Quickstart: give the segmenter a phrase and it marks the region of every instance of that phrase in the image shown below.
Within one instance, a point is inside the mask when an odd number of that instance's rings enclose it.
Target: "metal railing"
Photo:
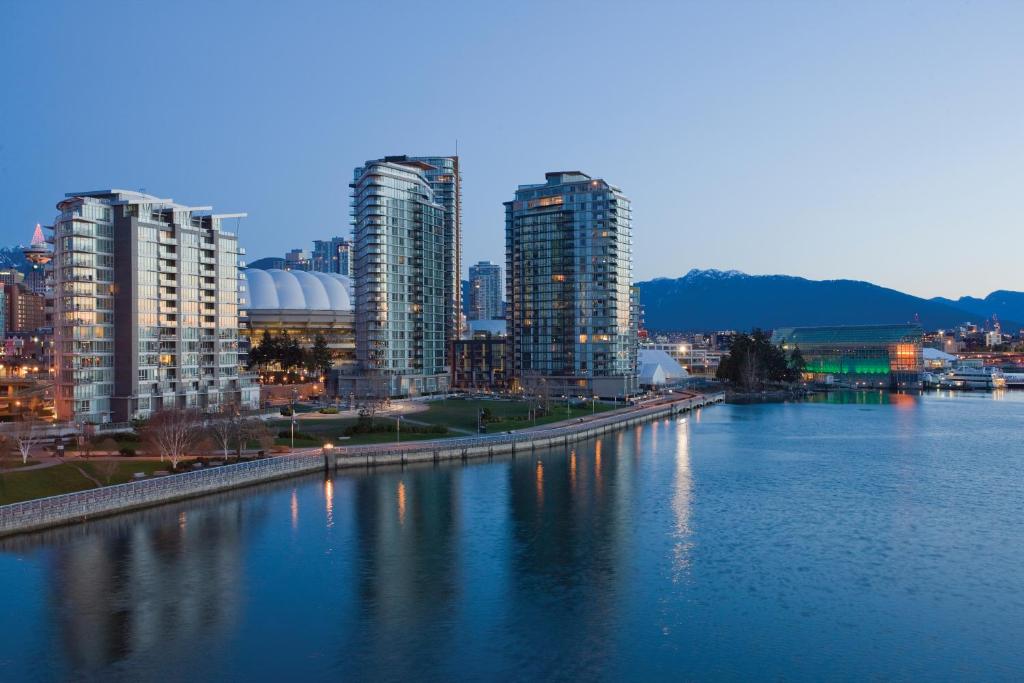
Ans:
[[[280,456],[149,479],[119,484],[0,506],[0,535],[48,526],[172,500],[292,474],[317,470],[323,467],[323,461],[317,451]]]

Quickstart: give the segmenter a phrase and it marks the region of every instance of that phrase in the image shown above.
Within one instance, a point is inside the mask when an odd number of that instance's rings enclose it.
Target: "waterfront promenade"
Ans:
[[[70,523],[280,478],[321,470],[327,471],[346,468],[476,459],[565,445],[722,401],[724,393],[665,397],[594,416],[506,433],[378,445],[301,449],[287,455],[105,487],[0,506],[0,536]]]

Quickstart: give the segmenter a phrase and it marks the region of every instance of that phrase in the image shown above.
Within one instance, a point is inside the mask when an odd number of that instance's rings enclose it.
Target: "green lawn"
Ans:
[[[91,462],[76,461],[72,463],[65,463],[46,468],[20,472],[16,470],[8,470],[0,474],[0,504],[7,504],[31,499],[96,488],[96,484],[81,472],[84,472],[103,484],[108,482],[108,472],[104,463],[95,461]],[[123,483],[133,479],[132,475],[136,472],[145,472],[149,474],[157,470],[170,470],[170,462],[162,463],[158,461],[126,461],[116,461],[116,467],[109,475],[109,484]],[[179,464],[179,471],[187,471],[188,465]]]
[[[447,399],[449,400],[428,402],[426,411],[407,415],[404,419],[407,426],[442,425],[451,430],[446,434],[415,433],[406,429],[402,430],[402,441],[407,441],[464,436],[476,433],[478,410],[489,409],[493,419],[487,423],[488,433],[498,433],[592,415],[591,403],[575,405],[567,412],[565,404],[552,401],[550,413],[533,421],[528,420],[530,405],[523,401],[510,400]],[[356,419],[347,417],[296,421],[296,432],[313,438],[307,439],[296,436],[295,448],[318,447],[328,442],[338,445],[355,445],[377,443],[392,443],[396,435],[392,432],[358,435],[343,440],[345,429],[356,423]],[[290,420],[286,418],[269,420],[267,426],[274,435],[290,430]],[[600,413],[616,408],[611,404],[597,402],[592,411]],[[288,436],[275,438],[276,445],[287,446],[292,442]],[[378,416],[375,420],[390,424],[394,423],[393,416]]]
[[[348,438],[343,438],[345,429],[355,424],[357,418],[333,418],[329,417],[315,420],[296,421],[295,448],[319,447],[326,443],[337,445],[354,445],[388,443],[396,441],[396,435],[393,431],[368,434],[358,434]],[[279,420],[275,419],[267,422],[267,426],[275,437],[275,444],[279,446],[288,446],[292,443],[289,436],[277,437],[276,434],[290,431],[290,419]],[[462,435],[457,433],[438,434],[434,433],[416,433],[403,429],[401,435],[401,441],[422,440]],[[386,416],[375,417],[375,422],[394,425],[394,419]],[[309,439],[298,437],[299,433],[313,437]]]
[[[487,423],[488,432],[492,433],[519,429],[592,415],[591,404],[573,406],[568,412],[564,401],[558,402],[552,399],[550,413],[533,421],[528,420],[530,406],[526,401],[505,400],[447,399],[449,400],[431,402],[427,411],[410,416],[410,419],[431,424],[442,424],[446,426],[475,432],[477,425],[477,414],[480,409],[489,409],[492,416],[499,419]],[[614,405],[597,402],[592,411],[599,413],[614,409]]]

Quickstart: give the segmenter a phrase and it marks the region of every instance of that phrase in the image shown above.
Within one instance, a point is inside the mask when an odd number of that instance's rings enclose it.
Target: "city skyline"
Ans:
[[[925,297],[984,295],[995,289],[1024,289],[1013,274],[1013,254],[1024,247],[1024,231],[1019,231],[1023,95],[1014,85],[1024,58],[1017,31],[1024,7],[1012,4],[808,7],[803,5],[646,6],[620,18],[609,4],[581,14],[568,7],[546,8],[540,23],[536,6],[516,6],[502,19],[487,8],[321,8],[304,13],[184,4],[97,15],[67,2],[57,8],[19,4],[8,7],[0,82],[18,103],[5,112],[4,130],[20,133],[0,140],[0,172],[8,192],[0,218],[10,241],[21,242],[34,223],[47,221],[53,197],[70,188],[133,187],[136,182],[178,198],[248,207],[250,218],[239,236],[255,258],[349,232],[347,217],[340,211],[352,165],[380,154],[442,152],[463,158],[465,235],[462,262],[501,261],[502,207],[509,186],[547,171],[583,169],[635,189],[636,280],[684,275],[691,267],[865,280]],[[134,84],[133,106],[83,109],[68,117],[60,105],[69,83],[85,83],[105,71],[108,55],[86,48],[99,28],[118,31],[125,49],[141,56],[118,66],[119,77]],[[422,53],[411,65],[399,56],[381,56],[372,75],[352,68],[348,55],[372,50],[372,35],[359,27],[384,23],[398,41],[434,31],[450,42],[451,50]],[[578,85],[579,97],[538,110],[507,97],[507,82],[528,72],[534,90],[550,94]],[[957,264],[957,277],[916,252],[967,242],[977,247]],[[158,51],[148,48],[153,26],[188,23],[190,34]],[[112,136],[119,138],[118,153],[60,154]],[[180,143],[156,159],[145,147],[156,133]],[[510,39],[524,22],[530,23],[533,49],[519,51]],[[188,87],[189,98],[152,97],[157,83]],[[255,47],[271,36],[294,49],[264,56]],[[587,102],[598,104],[570,125],[552,125]],[[306,198],[304,221],[297,226],[288,196]],[[46,50],[37,49],[55,29],[67,37]],[[445,73],[455,87],[437,90],[437,73]],[[397,95],[418,100],[416,108],[398,106]],[[374,88],[385,76],[393,86],[385,92]],[[592,52],[596,43],[626,48]]]

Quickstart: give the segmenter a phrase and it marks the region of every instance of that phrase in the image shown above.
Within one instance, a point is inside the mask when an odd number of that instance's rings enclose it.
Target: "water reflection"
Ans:
[[[942,677],[953,665],[942,657],[951,650],[966,677],[989,680],[974,662],[1024,663],[1011,646],[1021,634],[1019,514],[1020,410],[1002,401],[895,400],[895,409],[835,409],[799,404],[718,407],[690,416],[556,449],[487,462],[346,472],[325,481],[319,474],[0,543],[0,577],[8,602],[22,601],[0,617],[0,628],[21,640],[0,639],[0,680],[236,680],[673,679],[683,670],[698,678],[786,678],[827,678]],[[877,652],[897,653],[905,646],[904,668],[879,669]],[[987,434],[1001,449],[977,449],[977,434]],[[985,411],[964,428],[965,411],[976,405]]]
[[[334,482],[330,479],[326,479],[324,483],[325,508],[326,518],[326,526],[329,528],[333,527],[334,523],[333,505],[334,491]]]
[[[692,504],[691,498],[693,485],[690,461],[689,421],[685,417],[676,423],[675,478],[672,506],[675,518],[674,549],[674,564],[675,574],[673,579],[677,581],[681,578],[681,573],[689,569],[690,561],[689,555],[693,546],[690,519]]]
[[[116,663],[192,656],[198,643],[219,638],[236,626],[240,612],[240,592],[246,583],[242,557],[247,525],[260,522],[268,512],[264,505],[231,501],[179,510],[148,511],[91,523],[87,534],[79,528],[60,529],[40,535],[5,541],[5,546],[33,553],[45,543],[51,547],[47,562],[46,592],[47,619],[54,629],[47,657],[38,666],[53,667],[53,679],[69,678],[68,671],[91,678]],[[159,515],[160,524],[146,523]]]
[[[298,512],[299,514],[298,495],[297,490],[293,489],[291,493],[290,505],[291,525],[293,530],[298,530]]]

